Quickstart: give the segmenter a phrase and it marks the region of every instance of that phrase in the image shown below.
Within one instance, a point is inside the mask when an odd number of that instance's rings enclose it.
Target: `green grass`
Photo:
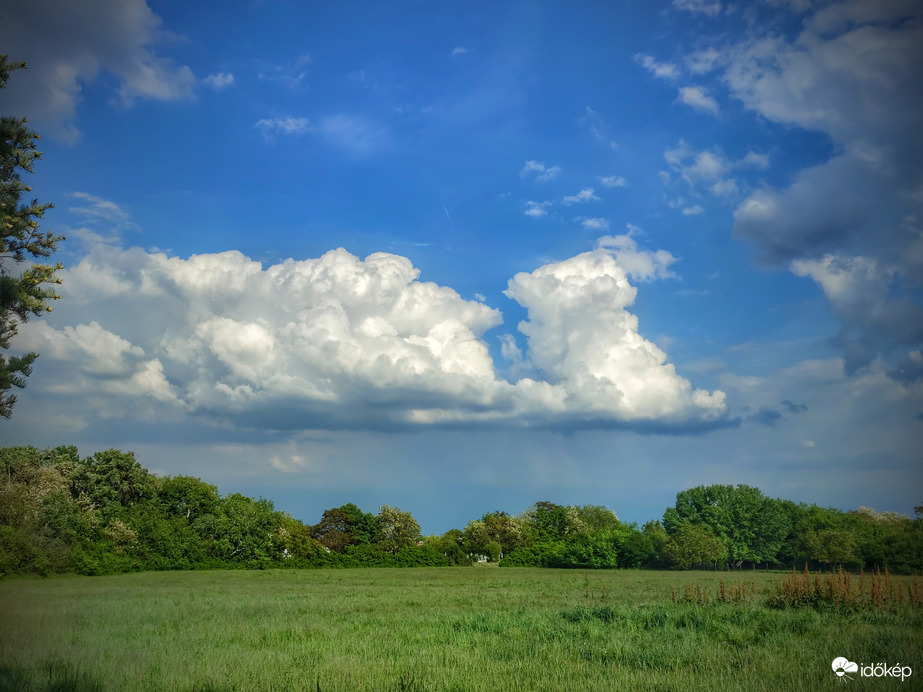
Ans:
[[[89,578],[17,579],[0,582],[0,690],[352,690],[821,690],[841,687],[829,664],[838,655],[859,662],[909,665],[923,678],[923,612],[909,608],[838,613],[805,608],[774,609],[764,606],[772,584],[783,574],[676,573],[636,571],[571,571],[538,569],[432,568],[393,569],[167,572]],[[741,603],[674,603],[670,593],[681,593],[690,581],[717,595],[720,581],[755,583],[755,594]],[[849,689],[896,689],[901,681],[856,678]],[[901,690],[916,687],[909,679]]]

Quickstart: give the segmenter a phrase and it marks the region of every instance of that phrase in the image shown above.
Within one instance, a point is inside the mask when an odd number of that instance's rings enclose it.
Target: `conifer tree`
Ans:
[[[40,136],[27,127],[27,119],[4,115],[0,120],[0,416],[10,419],[16,399],[9,391],[12,387],[23,388],[38,354],[32,352],[17,356],[8,353],[12,338],[16,335],[19,323],[52,309],[48,302],[60,298],[51,285],[61,282],[54,274],[63,267],[59,262],[53,265],[33,263],[33,259],[52,256],[63,236],[39,230],[38,221],[52,205],[33,199],[30,204],[22,201],[23,194],[32,190],[21,178],[21,172],[33,173],[33,162],[42,156],[35,148]],[[5,88],[11,72],[25,67],[25,63],[10,63],[5,55],[0,55],[0,89]]]

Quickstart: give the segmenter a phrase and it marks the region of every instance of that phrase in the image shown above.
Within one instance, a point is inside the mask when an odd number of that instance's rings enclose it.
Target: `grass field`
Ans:
[[[859,663],[901,663],[915,671],[908,680],[854,677],[848,690],[918,689],[923,673],[923,612],[918,608],[864,609],[849,613],[823,612],[808,608],[774,610],[764,605],[772,583],[783,575],[758,572],[733,573],[464,568],[165,572],[89,578],[16,579],[0,582],[0,690],[248,690],[838,690],[846,681],[834,676],[830,662],[839,655]],[[722,578],[729,585],[746,583],[746,601],[714,602]],[[673,602],[688,584],[696,584],[712,595],[708,603]]]

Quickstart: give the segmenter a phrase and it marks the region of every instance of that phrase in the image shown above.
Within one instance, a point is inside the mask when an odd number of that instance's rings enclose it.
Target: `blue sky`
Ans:
[[[413,512],[426,533],[440,533],[497,508],[516,514],[538,500],[608,506],[629,522],[659,518],[680,490],[703,483],[748,483],[773,496],[851,509],[861,504],[907,513],[923,498],[920,441],[923,437],[923,166],[923,23],[920,3],[799,0],[551,3],[367,3],[12,0],[0,21],[2,52],[29,63],[1,95],[3,113],[29,116],[45,154],[30,182],[40,200],[56,202],[44,226],[65,234],[61,298],[51,316],[22,325],[15,347],[41,353],[11,421],[0,424],[8,444],[77,444],[83,454],[112,447],[132,450],[157,473],[196,475],[229,492],[263,495],[302,520],[315,522],[324,509],[352,501],[370,512],[385,502]]]

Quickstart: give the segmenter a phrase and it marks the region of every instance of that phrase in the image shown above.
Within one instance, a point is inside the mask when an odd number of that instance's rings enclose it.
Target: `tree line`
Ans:
[[[849,512],[766,497],[756,488],[744,485],[712,485],[683,490],[661,518],[642,525],[623,522],[610,509],[596,505],[564,506],[542,500],[516,516],[497,510],[441,535],[424,536],[411,513],[384,504],[375,515],[350,504],[325,510],[317,524],[309,525],[275,509],[271,501],[232,494],[221,496],[214,486],[191,476],[158,476],[145,469],[130,452],[107,450],[81,459],[73,446],[44,450],[28,447],[0,448],[0,575],[73,573],[93,575],[134,571],[224,568],[406,566],[469,565],[480,562],[558,568],[732,569],[736,568],[809,566],[813,569],[887,569],[896,573],[923,573],[923,507],[916,508],[917,518],[863,508]]]

